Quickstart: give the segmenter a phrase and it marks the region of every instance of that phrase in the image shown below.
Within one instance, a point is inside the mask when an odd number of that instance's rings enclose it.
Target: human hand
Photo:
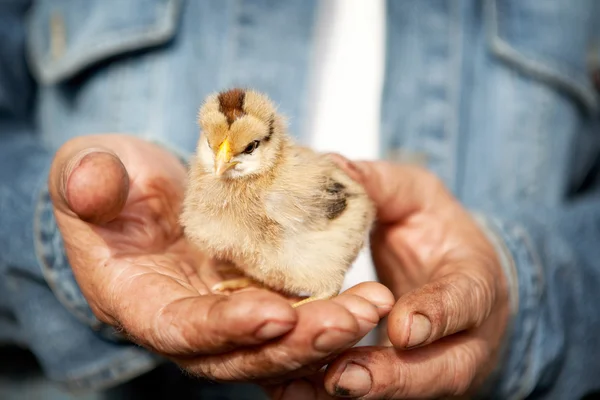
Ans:
[[[390,288],[398,300],[387,318],[388,346],[354,348],[345,352],[327,367],[327,373],[302,384],[313,383],[314,398],[329,398],[322,385],[330,395],[367,399],[434,398],[471,394],[489,375],[495,365],[506,328],[509,311],[507,284],[494,249],[475,221],[434,175],[420,168],[380,162],[351,163],[344,159],[336,158],[354,179],[362,183],[378,206],[378,222],[371,239],[372,254],[380,281]]]
[[[315,302],[295,310],[289,304],[294,301],[263,289],[254,289],[229,295],[212,294],[208,288],[223,279],[220,265],[198,253],[184,238],[178,220],[187,178],[186,168],[175,156],[156,145],[131,136],[109,134],[79,137],[64,144],[56,155],[51,168],[49,184],[55,215],[75,277],[94,314],[102,321],[123,330],[132,341],[172,360],[195,375],[219,381],[275,379],[290,374],[297,376],[316,370],[329,358],[354,344],[378,323],[393,305],[393,296],[384,286],[373,283],[360,285],[331,301]]]

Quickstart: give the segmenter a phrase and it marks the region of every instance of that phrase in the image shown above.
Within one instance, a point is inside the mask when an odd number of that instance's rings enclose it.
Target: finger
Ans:
[[[265,290],[235,293],[230,296],[212,295],[199,295],[190,289],[185,290],[176,280],[167,279],[159,274],[145,274],[136,277],[136,284],[144,287],[145,299],[138,299],[128,294],[137,292],[134,288],[121,288],[126,293],[118,299],[119,309],[112,313],[122,325],[123,329],[138,343],[160,353],[170,356],[187,357],[225,352],[241,346],[256,345],[282,335],[294,328],[297,320],[296,312],[283,297]]]
[[[412,165],[404,165],[380,161],[374,162],[353,162],[340,156],[332,156],[333,160],[352,178],[363,185],[369,196],[376,203],[378,221],[383,223],[398,221],[412,213],[432,206],[434,202],[440,201],[440,196],[449,197],[440,181],[433,174],[422,168]]]
[[[90,147],[81,149],[76,149],[68,155],[60,153],[56,163],[51,170],[50,179],[51,195],[56,208],[69,214],[73,214],[84,221],[99,224],[109,222],[118,216],[126,202],[129,191],[129,176],[121,160],[113,152],[101,147]]]
[[[382,317],[387,315],[393,304],[393,297],[390,291],[384,286],[378,283],[372,282],[365,282],[349,289],[340,295],[331,300],[333,302],[342,306],[352,314],[358,323],[359,329],[353,340],[349,341],[343,346],[331,352],[324,357],[320,357],[316,354],[317,360],[311,363],[309,359],[304,365],[288,374],[278,377],[275,381],[280,382],[283,380],[287,381],[302,377],[313,376],[325,365],[343,351],[357,344],[366,335],[375,328]]]
[[[425,345],[444,337],[461,331],[477,327],[488,318],[496,299],[496,289],[493,276],[485,270],[467,270],[457,266],[451,269],[456,271],[406,294],[400,298],[388,316],[388,335],[391,342],[396,348],[409,348]]]
[[[217,379],[228,380],[251,379],[268,379],[271,384],[314,373],[338,354],[354,345],[376,326],[382,315],[386,315],[393,300],[391,293],[384,285],[373,282],[358,285],[344,292],[332,300],[311,302],[297,309],[298,320],[294,330],[281,338],[258,348],[235,351],[229,354],[204,358],[198,362],[187,363],[187,367],[192,371],[203,376],[212,376]]]
[[[362,336],[367,334],[372,329],[376,326],[380,319],[379,313],[380,312],[377,307],[362,297],[351,294],[343,294],[331,300],[335,303],[340,305],[350,312],[358,322],[359,326],[358,335]]]
[[[393,294],[386,286],[376,282],[363,282],[352,287],[344,291],[339,297],[350,295],[361,297],[376,308],[379,318],[383,318],[387,315],[394,305],[395,301]],[[360,317],[360,316],[355,313],[355,316]]]
[[[484,341],[469,336],[455,336],[425,347],[409,351],[399,352],[392,348],[376,347],[355,348],[346,352],[328,367],[325,377],[325,388],[333,396],[369,399],[422,398],[441,398],[445,396],[455,396],[464,394],[475,382],[476,375],[490,355]]]
[[[179,363],[191,372],[201,376],[210,376],[214,379],[227,381],[234,380],[263,380],[268,379],[271,384],[277,383],[274,377],[280,377],[324,359],[332,354],[348,348],[361,338],[361,334],[366,330],[370,330],[374,325],[367,322],[360,322],[341,304],[328,300],[322,300],[309,303],[297,309],[298,319],[293,331],[277,340],[271,342],[259,347],[238,350],[230,353],[217,356],[203,357],[197,360],[183,361]],[[376,311],[372,308],[371,315],[376,315]],[[361,301],[352,298],[352,302]]]

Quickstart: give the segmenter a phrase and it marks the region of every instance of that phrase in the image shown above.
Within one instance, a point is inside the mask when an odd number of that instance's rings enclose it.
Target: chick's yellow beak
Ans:
[[[229,141],[227,138],[221,144],[218,149],[215,160],[215,175],[220,176],[225,172],[237,164],[237,162],[231,162],[232,154]]]

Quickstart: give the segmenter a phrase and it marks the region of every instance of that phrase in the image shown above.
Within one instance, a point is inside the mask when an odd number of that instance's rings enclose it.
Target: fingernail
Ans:
[[[315,349],[319,351],[328,352],[339,349],[346,345],[350,342],[356,339],[354,334],[349,332],[342,331],[337,329],[328,329],[323,333],[316,338],[313,344]]]
[[[262,326],[255,334],[255,337],[261,340],[266,340],[278,337],[288,332],[293,328],[294,324],[287,322],[283,322],[271,321]]]
[[[410,327],[408,342],[407,347],[413,347],[419,345],[423,343],[430,337],[432,328],[431,323],[428,318],[423,315],[415,312],[412,316],[412,321]]]
[[[353,363],[349,363],[344,370],[334,388],[334,395],[341,397],[357,397],[367,395],[371,389],[372,385],[371,375],[368,370],[363,367]]]

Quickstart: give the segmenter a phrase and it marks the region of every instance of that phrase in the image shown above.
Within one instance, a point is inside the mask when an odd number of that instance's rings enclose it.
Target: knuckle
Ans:
[[[484,322],[491,313],[494,300],[494,292],[491,281],[480,275],[476,275],[472,277],[471,289],[469,292],[470,296],[469,300],[473,307],[477,307],[474,313],[474,325],[479,326]]]
[[[437,281],[425,286],[421,291],[415,293],[410,302],[414,304],[413,309],[416,311],[420,311],[425,313],[431,322],[434,333],[440,331],[444,333],[453,316],[453,311],[456,307],[457,299],[452,295],[452,291],[447,282]]]
[[[433,311],[431,317],[433,324],[440,327],[441,334],[445,336],[462,330],[480,326],[488,317],[492,310],[494,293],[491,282],[481,274],[474,274],[467,276],[459,275],[435,283],[433,290],[437,293],[439,306],[431,308]]]
[[[303,365],[292,357],[290,357],[289,352],[284,349],[278,351],[250,352],[246,352],[224,356],[213,356],[201,358],[199,363],[193,367],[194,374],[218,381],[240,381],[259,382],[271,385],[282,382],[277,378],[287,373],[299,370]]]
[[[409,398],[414,394],[410,384],[411,381],[410,376],[410,370],[399,363],[393,363],[394,365],[392,380],[391,381],[381,382],[378,388],[376,386],[375,394],[379,391],[383,393],[388,393],[382,398],[388,399]],[[392,390],[390,390],[390,383],[392,386]]]
[[[231,360],[228,360],[219,365],[212,364],[213,366],[211,376],[215,379],[223,381],[244,380],[252,380],[253,378],[252,374],[247,371],[243,369],[236,363]]]
[[[223,359],[216,360],[212,359],[203,361],[188,369],[195,375],[210,380],[220,382],[228,382],[242,380],[246,380],[250,378],[233,360],[221,360]]]
[[[464,349],[453,356],[448,358],[448,371],[450,375],[450,380],[447,389],[447,395],[454,396],[458,396],[466,394],[471,387],[475,379],[478,367],[478,358],[474,350],[465,347]]]
[[[446,282],[440,291],[442,302],[445,306],[445,311],[443,316],[444,322],[440,321],[444,330],[443,334],[446,335],[454,333],[460,329],[461,321],[466,316],[465,301],[461,288],[457,282]]]
[[[345,331],[354,332],[358,332],[358,324],[355,318],[349,310],[344,305],[331,301],[319,301],[319,311],[318,309],[319,320],[315,322],[319,325],[315,325],[314,328],[316,330],[320,328],[331,329],[335,329]]]
[[[256,357],[252,359],[252,365],[261,370],[267,371],[276,370],[280,372],[285,373],[297,370],[303,367],[304,363],[298,359],[296,354],[291,354],[288,348],[274,348],[264,353],[264,357]]]
[[[222,364],[218,364],[214,362],[210,361],[211,362],[201,362],[193,366],[187,368],[188,372],[189,371],[195,376],[214,381],[220,380]]]

